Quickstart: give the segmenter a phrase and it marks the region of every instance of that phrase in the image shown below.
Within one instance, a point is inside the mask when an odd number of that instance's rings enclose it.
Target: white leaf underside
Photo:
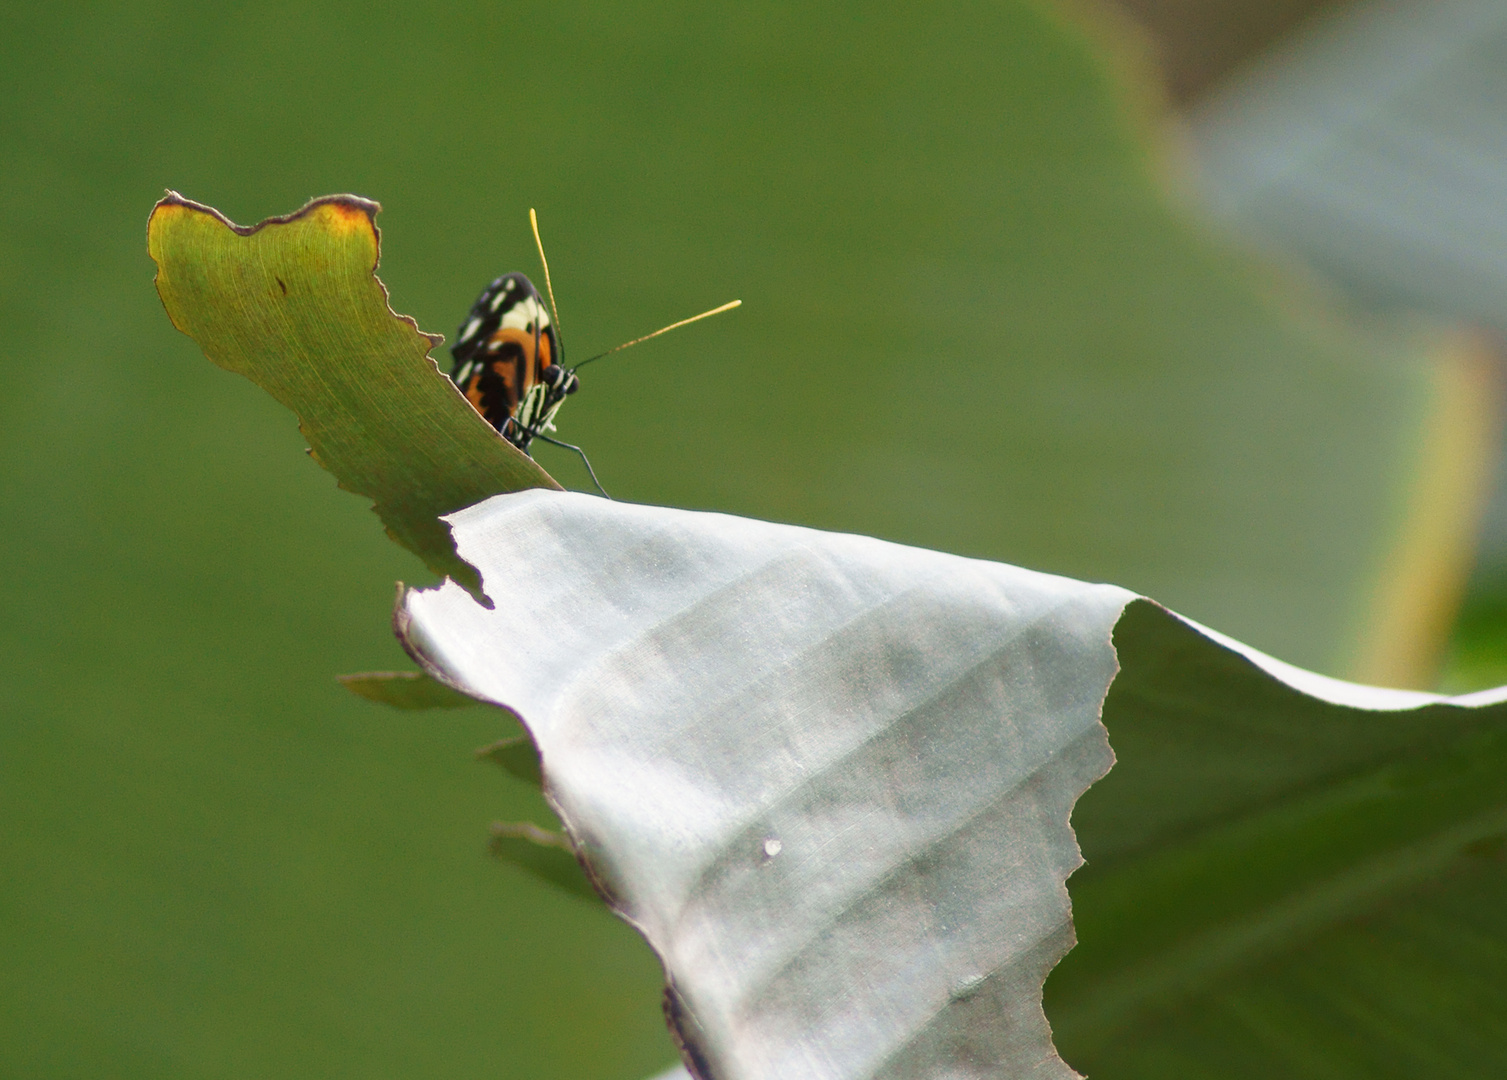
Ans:
[[[706,1080],[884,1080],[891,1078],[1066,1078],[1078,1075],[1057,1056],[1040,1002],[1044,978],[1074,941],[1065,879],[1082,861],[1068,822],[1074,802],[1113,762],[1099,713],[1118,664],[1110,636],[1132,592],[879,541],[721,515],[639,506],[573,493],[531,491],[497,497],[450,517],[460,555],[479,569],[494,607],[486,610],[455,584],[407,592],[398,623],[410,650],[439,678],[517,713],[539,745],[550,800],[614,906],[654,947],[667,971],[667,1009],[690,1066]],[[1438,698],[1354,686],[1302,672],[1205,630],[1276,677],[1327,700],[1369,709],[1407,709]]]

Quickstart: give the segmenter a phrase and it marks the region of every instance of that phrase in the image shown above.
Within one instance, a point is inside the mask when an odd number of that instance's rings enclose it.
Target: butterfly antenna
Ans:
[[[576,370],[594,361],[657,337],[676,329],[741,306],[742,300],[733,300],[715,308],[676,322],[636,339],[626,342],[575,365],[571,370]]]
[[[538,227],[535,209],[530,208],[529,214],[533,234],[540,257],[545,279],[547,292],[557,334],[561,333],[560,322],[553,292],[548,265]]]

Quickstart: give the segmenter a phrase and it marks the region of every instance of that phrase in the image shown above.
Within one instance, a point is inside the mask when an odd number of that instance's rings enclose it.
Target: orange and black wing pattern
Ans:
[[[516,416],[519,404],[532,386],[541,381],[544,368],[562,363],[558,337],[545,304],[527,276],[514,272],[494,280],[480,295],[459,329],[457,339],[451,350],[456,363],[451,377],[475,408],[498,430],[509,435],[508,419]]]

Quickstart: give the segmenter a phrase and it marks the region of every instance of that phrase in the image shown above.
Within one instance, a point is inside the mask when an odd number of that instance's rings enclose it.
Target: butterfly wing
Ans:
[[[481,293],[459,330],[452,352],[456,364],[451,376],[474,407],[496,428],[513,438],[506,425],[532,387],[540,382],[544,367],[562,363],[558,336],[539,293],[524,274],[512,273],[496,279]]]

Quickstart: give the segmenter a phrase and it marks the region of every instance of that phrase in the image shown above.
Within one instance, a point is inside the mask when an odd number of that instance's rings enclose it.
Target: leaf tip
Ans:
[[[467,707],[484,703],[423,672],[400,672],[368,672],[336,676],[337,681],[346,689],[360,697],[406,711],[429,709],[447,709]]]

